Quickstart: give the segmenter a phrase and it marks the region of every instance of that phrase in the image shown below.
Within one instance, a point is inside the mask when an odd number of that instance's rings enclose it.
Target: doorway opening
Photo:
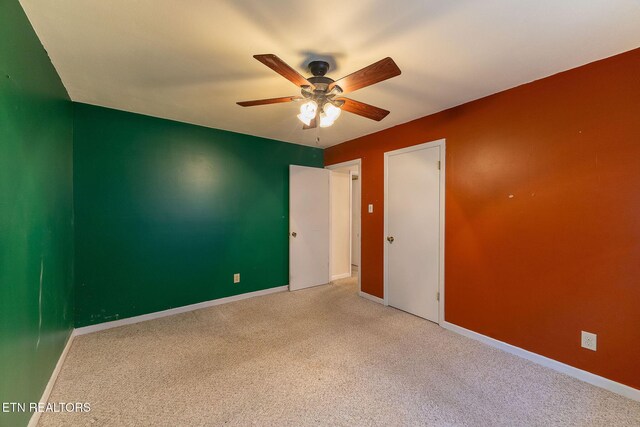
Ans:
[[[358,293],[361,295],[361,205],[361,184],[362,180],[361,159],[358,159],[337,164],[326,167],[331,171],[330,181],[330,266],[331,282],[339,284],[349,278],[354,278],[357,282]]]

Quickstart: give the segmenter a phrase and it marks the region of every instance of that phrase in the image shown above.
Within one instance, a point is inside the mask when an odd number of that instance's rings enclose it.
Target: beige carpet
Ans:
[[[640,425],[640,404],[449,332],[430,322],[358,297],[353,278],[333,284],[296,292],[284,292],[77,337],[72,347],[51,396],[51,402],[90,402],[92,411],[87,414],[43,414],[39,426],[97,425],[120,426],[162,426],[271,425],[275,426],[340,425],[520,426],[590,425],[605,426]]]

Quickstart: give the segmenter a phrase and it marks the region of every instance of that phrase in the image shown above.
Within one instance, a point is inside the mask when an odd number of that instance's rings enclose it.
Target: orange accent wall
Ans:
[[[383,298],[383,152],[446,137],[445,320],[460,326],[630,386],[640,389],[640,48],[338,145],[325,150],[325,164],[329,165],[362,157],[362,291]],[[580,348],[580,330],[598,333],[598,351],[594,352]],[[375,204],[374,214],[367,214],[366,205]]]

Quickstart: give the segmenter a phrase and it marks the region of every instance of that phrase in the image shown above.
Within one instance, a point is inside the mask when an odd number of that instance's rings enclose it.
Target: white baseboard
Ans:
[[[288,285],[276,287],[237,295],[236,295],[184,306],[123,319],[88,326],[75,329],[75,335],[82,335],[108,329],[155,319],[187,312],[246,299],[254,297],[261,296],[288,290]]]
[[[339,280],[342,279],[351,277],[351,272],[347,272],[347,273],[340,274],[331,276],[331,281]]]
[[[360,291],[358,293],[359,296],[377,303],[382,304],[384,305],[384,301],[383,299],[364,292]]]
[[[526,350],[467,329],[451,323],[444,321],[439,324],[444,328],[464,336],[470,338],[528,360],[596,386],[636,401],[640,401],[640,390],[631,387],[600,376]]]
[[[52,390],[72,344],[75,334],[75,330],[72,330],[68,337],[64,348],[62,352],[47,384],[39,401],[41,403],[47,403]],[[42,412],[35,411],[32,415],[28,424],[28,427],[35,427],[38,423]]]

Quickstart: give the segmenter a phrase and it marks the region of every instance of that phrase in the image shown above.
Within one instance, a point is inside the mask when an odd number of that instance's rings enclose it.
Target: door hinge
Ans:
[[[440,292],[438,291],[437,293],[436,300],[439,301],[440,301]]]
[[[438,170],[441,170],[441,161],[438,161]]]

